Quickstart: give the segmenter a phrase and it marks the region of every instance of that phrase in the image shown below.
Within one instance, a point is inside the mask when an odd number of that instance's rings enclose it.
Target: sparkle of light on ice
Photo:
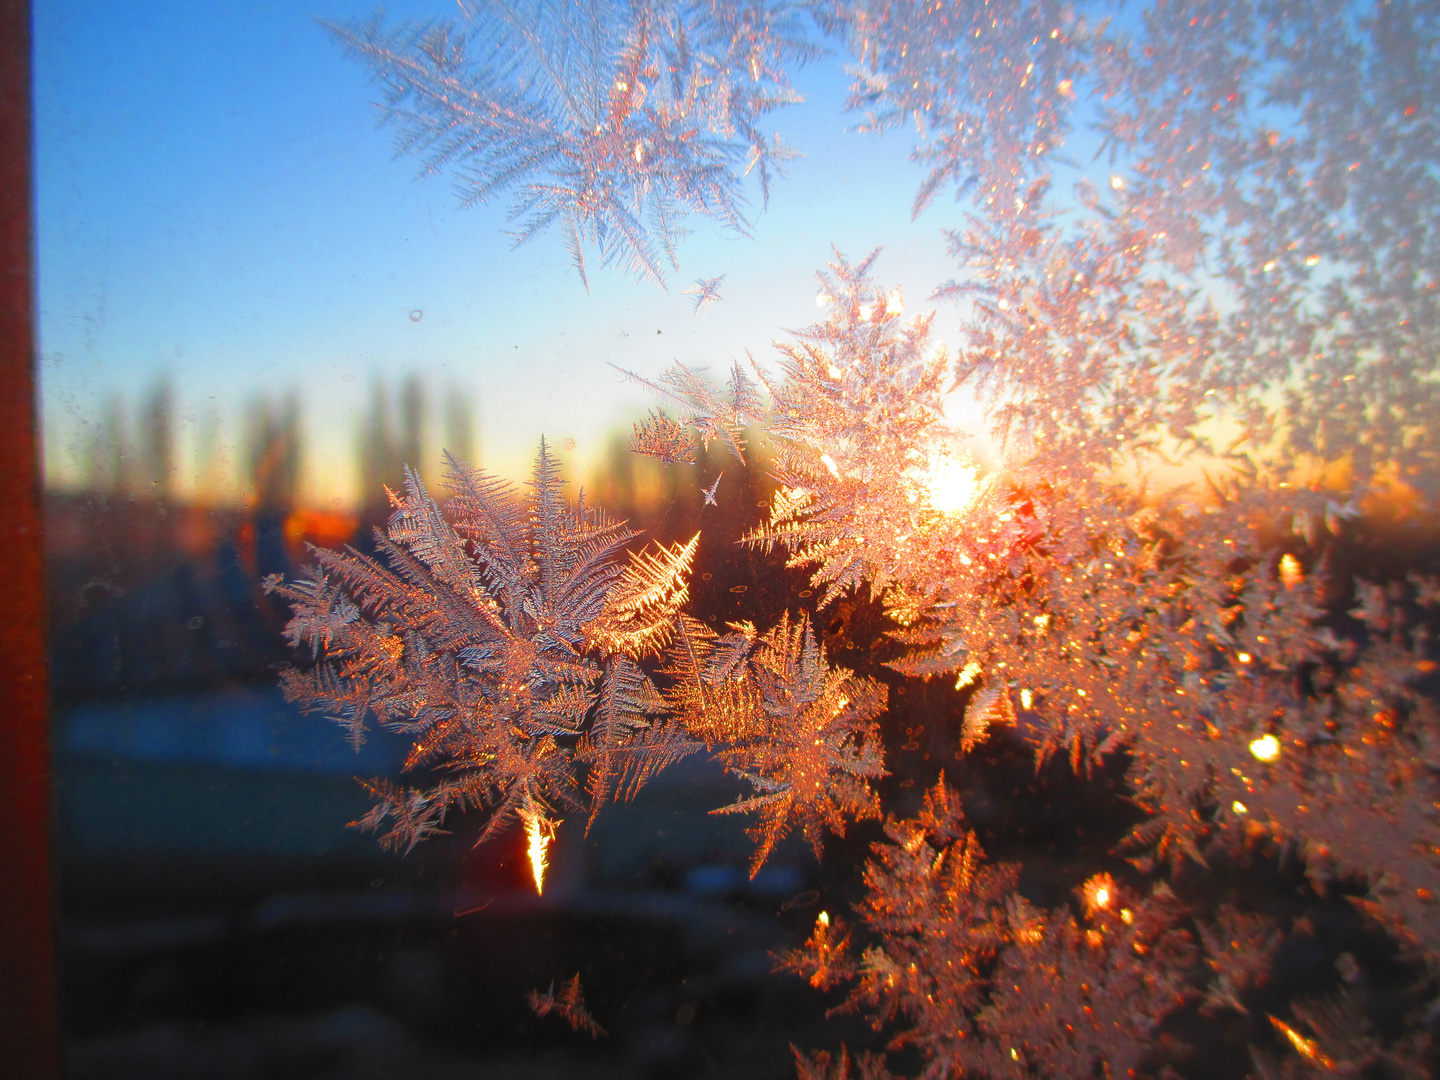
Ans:
[[[1254,757],[1263,762],[1274,762],[1278,757],[1281,749],[1279,741],[1272,734],[1267,734],[1250,742],[1249,748]]]
[[[554,837],[555,823],[548,821],[540,813],[527,813],[522,816],[525,823],[528,842],[527,851],[538,896],[543,894],[543,882],[548,865],[547,850]]]

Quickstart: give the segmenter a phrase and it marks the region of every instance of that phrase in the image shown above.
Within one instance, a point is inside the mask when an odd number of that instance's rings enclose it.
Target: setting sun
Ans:
[[[981,488],[978,468],[967,457],[954,457],[947,453],[935,455],[929,462],[910,471],[909,475],[925,500],[932,508],[946,515],[960,513],[973,504]]]

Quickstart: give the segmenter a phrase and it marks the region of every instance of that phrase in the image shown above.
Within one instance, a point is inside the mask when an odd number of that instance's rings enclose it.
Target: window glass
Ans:
[[[37,260],[64,1025],[71,1076],[956,1076],[1177,1070],[1183,1076],[1288,1075],[1296,1063],[1426,1069],[1435,924],[1436,555],[1438,21],[1427,5],[1013,3],[424,3],[151,3],[138,9],[59,0],[35,5]]]

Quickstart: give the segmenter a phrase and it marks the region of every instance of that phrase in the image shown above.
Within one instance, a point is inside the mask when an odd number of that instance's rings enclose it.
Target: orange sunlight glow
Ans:
[[[1094,915],[1097,911],[1107,909],[1114,903],[1117,892],[1117,886],[1112,876],[1108,873],[1101,873],[1093,876],[1084,883],[1081,889],[1081,897],[1087,917]]]
[[[1302,582],[1305,576],[1301,564],[1292,554],[1286,553],[1280,559],[1278,569],[1280,579],[1287,590],[1291,589]]]
[[[983,672],[982,666],[974,660],[968,660],[958,675],[955,687],[958,690],[973,683]]]
[[[942,453],[936,455],[927,463],[910,471],[909,475],[931,507],[945,515],[960,513],[973,504],[982,487],[978,469],[967,457],[956,457]]]
[[[544,877],[548,866],[547,849],[553,841],[557,822],[550,821],[537,811],[525,809],[521,811],[521,817],[525,825],[528,842],[527,851],[538,896],[543,894]]]
[[[1307,1038],[1294,1028],[1273,1016],[1269,1016],[1271,1023],[1278,1030],[1283,1033],[1292,1046],[1301,1056],[1327,1070],[1334,1067],[1334,1062],[1323,1051],[1315,1040]]]

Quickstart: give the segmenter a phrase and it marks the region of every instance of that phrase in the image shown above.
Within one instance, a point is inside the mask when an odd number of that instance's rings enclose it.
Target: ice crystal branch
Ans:
[[[755,683],[760,710],[749,730],[738,729],[718,757],[729,770],[752,785],[756,793],[716,812],[757,814],[761,820],[753,832],[758,844],[752,863],[752,874],[764,862],[776,842],[792,828],[799,828],[818,855],[825,828],[843,837],[847,819],[879,816],[879,803],[868,782],[886,776],[875,718],[885,710],[886,691],[880,683],[855,677],[846,669],[828,667],[823,650],[804,616],[793,626],[787,617],[757,642],[743,669],[730,676]]]
[[[703,440],[721,437],[737,459],[744,461],[743,431],[758,425],[774,446],[772,471],[782,487],[771,507],[770,520],[749,534],[748,542],[767,550],[780,545],[790,554],[791,565],[815,565],[814,581],[827,587],[821,605],[867,580],[875,591],[911,575],[914,567],[954,559],[954,532],[947,518],[980,494],[976,471],[960,445],[961,434],[944,422],[944,383],[950,364],[945,348],[931,339],[931,315],[902,319],[904,304],[898,290],[882,288],[868,275],[878,251],[854,266],[837,252],[828,274],[816,275],[827,318],[792,335],[793,342],[779,343],[780,372],[768,375],[756,365],[754,380],[735,364],[723,390],[704,379],[704,373],[676,364],[654,382],[630,376],[682,409],[682,422],[695,428]]]
[[[667,466],[676,462],[694,463],[696,459],[689,437],[684,428],[661,410],[652,409],[647,420],[635,423],[630,448],[633,452],[654,457]]]
[[[397,153],[421,156],[426,172],[453,170],[463,202],[483,202],[513,191],[510,209],[517,245],[558,224],[577,271],[588,286],[586,247],[597,249],[601,263],[664,286],[665,263],[678,268],[676,249],[687,213],[701,213],[742,234],[748,231],[742,178],[756,172],[763,197],[791,152],[760,128],[769,112],[800,99],[789,83],[788,68],[819,56],[801,5],[782,0],[753,3],[481,0],[462,4],[463,20],[387,25],[380,18],[325,26],[385,89],[382,119],[398,128]]]
[[[697,279],[694,286],[683,291],[683,295],[694,295],[694,313],[700,316],[709,304],[719,302],[722,298],[719,289],[726,275],[722,275],[707,279]]]
[[[664,412],[652,412],[651,421],[644,429],[637,427],[634,449],[667,460],[692,460],[677,454],[667,454],[667,448],[683,444],[683,438],[675,428],[686,426],[694,428],[706,447],[713,440],[719,440],[739,463],[744,464],[745,430],[761,422],[764,416],[764,403],[757,385],[735,362],[724,390],[717,390],[707,379],[703,369],[692,369],[679,362],[663,373],[657,381],[651,381],[623,368],[616,368],[630,380],[660,396],[681,411],[682,419],[677,426]]]
[[[875,718],[885,710],[886,690],[881,684],[827,664],[824,652],[805,616],[792,624],[788,614],[764,636],[748,623],[735,626],[721,637],[685,616],[667,672],[675,682],[668,694],[680,722],[694,738],[703,739],[729,771],[750,785],[754,792],[714,813],[755,813],[760,819],[751,832],[757,844],[751,867],[753,875],[766,860],[777,841],[797,827],[819,855],[825,830],[844,836],[847,820],[879,816],[879,803],[869,783],[886,775]]]
[[[553,1013],[563,1019],[577,1032],[584,1032],[596,1039],[607,1034],[586,1007],[579,972],[565,983],[556,995],[553,981],[545,993],[533,989],[527,993],[526,997],[532,1011],[536,1016],[542,1018]]]

